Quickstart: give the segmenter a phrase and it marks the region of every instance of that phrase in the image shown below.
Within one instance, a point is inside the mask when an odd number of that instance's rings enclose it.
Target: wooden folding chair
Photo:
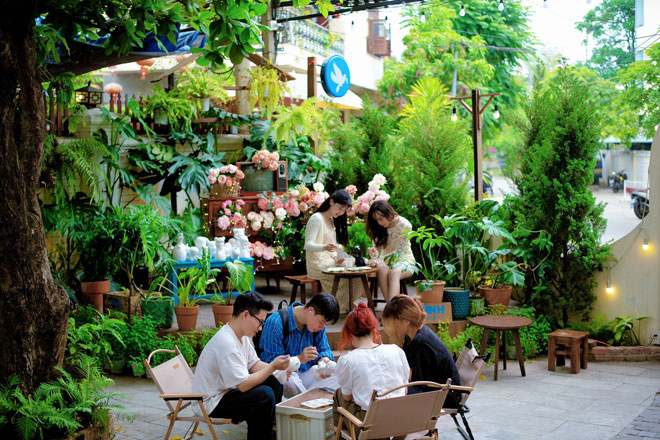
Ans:
[[[470,390],[461,390],[463,393],[458,404],[458,408],[443,408],[442,415],[446,414],[450,414],[458,430],[466,440],[474,440],[469,424],[464,414],[470,411],[465,404],[479,377],[487,364],[491,354],[479,355],[474,347],[470,337],[467,341],[456,363],[462,387],[468,388]],[[461,416],[465,429],[459,425],[457,414]]]
[[[175,345],[174,350],[160,349],[153,351],[143,363],[150,374],[160,393],[160,397],[164,399],[171,412],[166,416],[170,422],[164,440],[168,440],[174,425],[175,421],[193,421],[188,439],[192,438],[200,422],[206,423],[214,440],[218,440],[212,424],[222,425],[231,423],[231,419],[217,418],[210,418],[203,402],[204,394],[192,394],[192,388],[194,375],[179,349]],[[152,368],[150,362],[154,354],[159,352],[176,353],[175,357],[164,363]],[[183,416],[179,413],[193,402],[197,402],[203,416]]]
[[[374,391],[367,413],[362,421],[342,407],[337,408],[340,414],[335,439],[360,440],[386,438],[420,432],[426,432],[428,437],[437,440],[438,436],[436,428],[436,424],[446,397],[450,387],[449,383],[444,385],[433,382],[423,382],[419,381],[402,385],[379,394]],[[380,399],[393,391],[410,386],[427,386],[437,388],[439,390],[416,394],[411,394],[399,397]],[[345,423],[347,430],[343,429]]]

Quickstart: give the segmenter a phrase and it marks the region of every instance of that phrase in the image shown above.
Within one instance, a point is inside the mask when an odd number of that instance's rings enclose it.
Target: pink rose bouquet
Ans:
[[[209,170],[207,178],[210,185],[217,184],[224,185],[230,187],[234,185],[234,183],[239,183],[245,176],[243,172],[236,166],[232,164],[217,168],[212,168]]]
[[[279,152],[270,152],[264,149],[259,151],[253,156],[252,161],[256,164],[260,164],[262,168],[267,168],[272,171],[276,171],[278,167],[279,156]]]

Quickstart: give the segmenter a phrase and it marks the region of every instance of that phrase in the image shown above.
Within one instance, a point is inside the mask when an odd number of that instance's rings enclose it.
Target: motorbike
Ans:
[[[627,175],[624,170],[623,170],[616,173],[612,172],[610,184],[611,189],[614,193],[618,193],[624,186],[624,181],[627,180]]]
[[[649,201],[647,191],[631,191],[631,205],[635,214],[639,219],[643,219],[647,215],[649,211]]]

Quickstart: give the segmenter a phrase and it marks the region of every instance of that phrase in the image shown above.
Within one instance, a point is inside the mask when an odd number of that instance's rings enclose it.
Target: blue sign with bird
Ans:
[[[322,66],[321,73],[321,82],[324,90],[330,97],[342,97],[347,93],[350,87],[350,71],[348,65],[342,56],[334,55],[325,60]]]

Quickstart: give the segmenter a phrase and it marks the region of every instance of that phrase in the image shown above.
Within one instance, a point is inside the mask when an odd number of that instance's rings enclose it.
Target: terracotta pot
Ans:
[[[486,307],[494,305],[503,305],[505,308],[508,307],[511,298],[513,286],[508,285],[496,289],[484,286],[479,286],[479,291],[484,298]]]
[[[197,319],[199,312],[199,307],[200,306],[196,305],[192,307],[174,306],[178,326],[180,331],[190,331],[196,328]]]
[[[103,313],[103,295],[110,292],[110,280],[96,281],[85,281],[81,282],[81,289],[84,301],[88,304],[92,305],[95,308],[101,313]]]
[[[434,281],[431,289],[428,289],[420,293],[421,301],[426,304],[438,304],[443,302],[444,291],[445,281]]]
[[[216,327],[220,327],[221,324],[227,324],[231,319],[233,311],[234,305],[219,305],[213,304],[212,308]]]

